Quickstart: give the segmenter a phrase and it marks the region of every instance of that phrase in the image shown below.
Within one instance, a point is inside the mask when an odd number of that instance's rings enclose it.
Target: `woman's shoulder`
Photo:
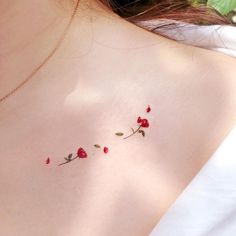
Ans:
[[[218,130],[222,129],[226,129],[232,126],[236,121],[236,78],[235,73],[236,63],[236,59],[219,52],[198,47],[181,43],[143,30],[143,34],[148,34],[149,39],[145,42],[151,46],[142,51],[141,63],[139,63],[139,67],[143,67],[147,88],[147,94],[155,98],[165,112],[163,118],[168,116],[169,113],[179,115],[184,114],[184,122],[193,124],[193,130],[197,123],[202,131],[208,128],[210,123],[213,126],[219,123]],[[176,127],[180,124],[175,123]]]
[[[146,48],[146,52],[144,52],[144,60],[152,61],[154,63],[150,63],[150,67],[155,66],[151,70],[156,72],[156,77],[164,77],[168,82],[181,85],[183,89],[191,90],[192,89],[200,94],[207,89],[209,95],[223,96],[226,99],[230,100],[236,107],[236,76],[235,74],[236,62],[235,58],[220,52],[191,45],[189,45],[176,41],[152,33],[151,40],[156,41],[155,46]]]
[[[143,61],[147,61],[160,62],[167,63],[173,68],[167,68],[172,70],[177,69],[182,66],[189,66],[185,70],[198,69],[205,69],[209,70],[213,73],[217,73],[223,70],[223,77],[230,77],[235,73],[236,59],[232,57],[221,52],[216,51],[184,43],[180,41],[176,41],[150,31],[137,25],[131,24],[130,23],[129,28],[128,39],[129,37],[128,43],[132,42],[133,44],[137,44],[137,48],[143,56]]]

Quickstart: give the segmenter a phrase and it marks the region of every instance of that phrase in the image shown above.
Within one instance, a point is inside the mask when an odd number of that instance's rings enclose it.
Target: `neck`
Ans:
[[[0,11],[1,15],[0,20],[0,37],[1,41],[0,46],[0,68],[1,72],[0,83],[0,98],[4,96],[16,87],[42,62],[53,50],[63,33],[69,22],[76,3],[71,4],[70,0],[66,0],[67,4],[60,5],[57,0],[42,0],[37,2],[30,0],[20,0],[22,1],[12,0],[9,7],[9,1],[3,0],[0,4]],[[86,43],[90,41],[91,35],[85,31],[91,26],[90,17],[92,16],[96,16],[99,11],[103,15],[115,16],[102,8],[100,8],[91,1],[80,0],[78,10],[76,17],[76,34],[80,35],[79,38],[79,50],[83,50],[83,48],[87,48]]]
[[[68,84],[68,75],[65,76],[65,70],[69,73],[74,73],[73,78],[77,79],[79,75],[83,79],[85,79],[81,71],[86,71],[85,74],[94,72],[94,76],[86,76],[86,82],[97,83],[98,78],[96,70],[91,70],[91,68],[100,68],[101,59],[106,63],[113,65],[112,70],[114,71],[117,67],[116,63],[111,63],[110,59],[114,54],[117,55],[131,49],[136,49],[143,48],[157,44],[157,38],[161,44],[167,40],[152,34],[143,34],[143,30],[136,26],[122,19],[117,15],[96,2],[98,0],[80,0],[77,13],[70,27],[65,39],[53,55],[36,74],[33,75],[34,78],[20,89],[21,93],[18,94],[19,101],[15,97],[11,100],[14,107],[17,107],[18,102],[27,100],[29,97],[29,91],[37,94],[36,90],[41,91],[39,96],[45,97],[44,91],[53,85],[57,84],[56,88],[61,91],[56,94],[61,94],[64,88],[59,88],[58,79],[61,85]],[[68,4],[71,0],[45,0],[37,1],[37,6],[33,0],[11,0],[11,8],[4,7],[9,3],[3,4],[8,0],[3,0],[0,4],[0,11],[5,13],[0,15],[0,69],[1,73],[0,80],[0,99],[13,90],[27,78],[48,56],[52,52],[62,35],[70,20],[76,4]],[[55,3],[66,1],[68,5],[59,5]],[[10,105],[9,99],[7,99],[6,108]],[[102,78],[107,79],[103,76],[99,77],[100,83]],[[52,92],[50,89],[50,97]]]

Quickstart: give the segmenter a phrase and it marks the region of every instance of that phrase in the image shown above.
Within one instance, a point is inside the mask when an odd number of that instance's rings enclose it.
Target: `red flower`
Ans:
[[[140,123],[142,120],[140,116],[139,116],[137,120],[137,123]]]
[[[48,164],[50,163],[50,158],[49,157],[47,158],[45,163]]]
[[[109,149],[107,148],[109,147],[104,147],[103,151],[105,152],[103,153],[107,153]]]
[[[141,121],[141,125],[140,123],[141,127],[147,128],[148,126],[149,128],[149,123],[147,119],[142,119]]]
[[[137,123],[140,123],[140,126],[145,128],[149,127],[149,123],[147,119],[143,119],[139,116],[137,120]]]
[[[85,150],[81,147],[80,147],[77,152],[77,156],[80,158],[86,158],[87,156],[87,154]]]
[[[150,106],[148,105],[147,109],[146,107],[146,112],[150,112],[151,110]]]

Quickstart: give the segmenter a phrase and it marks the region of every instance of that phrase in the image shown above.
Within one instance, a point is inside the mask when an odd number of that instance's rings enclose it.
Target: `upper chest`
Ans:
[[[226,103],[219,98],[215,98],[221,102],[220,110],[217,101],[212,99],[213,95],[205,88],[183,90],[183,86],[177,83],[170,84],[166,83],[159,84],[155,87],[139,82],[132,89],[125,83],[121,84],[119,89],[111,87],[116,92],[114,96],[103,99],[101,91],[94,91],[85,97],[85,102],[78,103],[77,97],[72,95],[65,105],[60,107],[48,106],[38,112],[32,113],[27,119],[27,109],[23,110],[18,117],[13,117],[10,123],[1,127],[1,144],[0,148],[1,158],[0,172],[1,176],[1,200],[4,204],[1,210],[5,217],[1,226],[5,234],[13,235],[20,231],[24,235],[58,234],[63,235],[99,235],[120,235],[124,232],[135,235],[140,234],[146,235],[149,231],[211,155],[231,127],[234,121],[232,117],[232,102]],[[127,139],[115,135],[116,132],[122,132],[127,135],[138,128],[137,117],[148,118],[150,126],[142,129],[146,132],[144,138],[140,132]],[[70,153],[75,153],[79,147],[83,147],[88,153],[88,159],[77,159],[72,162],[62,166],[56,166]],[[101,149],[96,149],[93,144],[99,144],[102,148],[106,146],[110,149],[106,155]],[[45,161],[48,156],[52,159],[50,165],[45,165]],[[146,108],[149,103],[152,109],[150,113],[146,113]],[[213,94],[218,94],[218,87]],[[92,97],[98,100],[88,99]]]

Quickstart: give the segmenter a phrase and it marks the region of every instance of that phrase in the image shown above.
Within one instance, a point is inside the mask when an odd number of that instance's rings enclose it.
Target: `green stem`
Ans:
[[[77,156],[71,159],[69,160],[71,161],[67,161],[59,164],[58,166],[68,163],[74,160],[75,159],[79,157]]]
[[[128,136],[122,139],[127,139],[129,137],[133,135],[137,132],[138,132],[141,127],[141,125],[140,125],[137,130]]]

